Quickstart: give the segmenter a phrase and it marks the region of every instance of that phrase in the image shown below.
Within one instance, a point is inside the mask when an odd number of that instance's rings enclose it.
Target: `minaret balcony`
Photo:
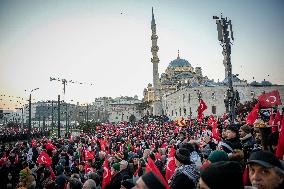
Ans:
[[[156,52],[160,49],[159,48],[158,46],[154,46],[152,47],[151,48],[151,52]]]
[[[158,38],[158,36],[156,35],[152,35],[151,38],[151,40],[157,40]]]

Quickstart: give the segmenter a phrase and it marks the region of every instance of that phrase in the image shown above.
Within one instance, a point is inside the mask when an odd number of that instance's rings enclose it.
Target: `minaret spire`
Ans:
[[[180,54],[179,56],[180,53],[178,49],[178,55],[177,59],[180,59]]]
[[[153,8],[152,6],[152,18],[151,25],[155,25],[155,21]]]
[[[152,45],[151,49],[152,55],[151,61],[153,64],[153,81],[154,93],[155,99],[153,105],[153,114],[156,115],[161,115],[162,113],[162,107],[160,91],[160,83],[158,69],[158,65],[159,61],[158,54],[159,46],[158,48],[157,41],[158,37],[156,33],[156,27],[153,9],[153,6],[152,9],[152,17],[151,24],[152,36],[151,34]]]

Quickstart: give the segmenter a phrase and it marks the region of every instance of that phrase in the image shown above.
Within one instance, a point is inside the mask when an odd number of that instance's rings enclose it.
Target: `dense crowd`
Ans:
[[[194,119],[187,121],[185,126],[178,126],[176,122],[170,120],[165,116],[146,116],[137,122],[130,123],[126,122],[114,125],[109,123],[104,123],[97,126],[93,133],[82,133],[78,136],[73,136],[71,132],[60,138],[50,137],[35,138],[29,142],[19,142],[14,144],[2,143],[0,149],[0,188],[6,189],[44,189],[101,189],[139,188],[148,189],[181,189],[185,188],[218,189],[228,188],[235,189],[249,188],[268,189],[284,188],[284,179],[283,154],[279,158],[279,131],[263,127],[257,128],[257,124],[261,125],[266,124],[259,120],[254,127],[244,124],[243,120],[238,119],[234,124],[229,124],[228,120],[221,118],[217,119],[212,116],[204,118],[200,121]]]
[[[4,127],[0,128],[0,144],[12,142],[17,141],[22,141],[27,140],[29,136],[32,138],[40,138],[44,136],[48,136],[49,134],[49,130],[39,130],[35,128],[34,128],[30,134],[30,136],[27,128],[21,128],[17,127],[13,126],[15,127]]]

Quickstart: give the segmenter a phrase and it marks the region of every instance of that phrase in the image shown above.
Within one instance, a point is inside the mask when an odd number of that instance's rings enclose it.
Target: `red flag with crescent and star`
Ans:
[[[52,164],[52,160],[45,151],[42,151],[39,156],[37,160],[37,163],[40,164],[45,164],[49,166]]]
[[[275,106],[283,104],[281,102],[281,101],[280,97],[279,92],[278,90],[274,90],[276,91],[272,91],[268,93],[265,93],[259,96],[258,99],[261,107],[266,108],[272,107]]]
[[[110,183],[111,179],[111,172],[108,164],[108,160],[106,159],[105,159],[103,165],[104,172],[103,173],[102,188],[103,189],[104,189],[106,185]]]
[[[279,157],[277,158],[282,159],[284,154],[284,114],[283,114],[281,123],[281,127],[280,125],[281,129],[279,135],[278,142],[276,150],[276,157]]]
[[[201,98],[199,102],[200,104],[197,110],[198,114],[198,117],[201,117],[202,113],[207,109],[207,105],[205,103]]]
[[[166,168],[166,174],[165,176],[167,181],[169,180],[174,173],[176,165],[175,164],[174,153],[175,155],[175,149],[172,147],[170,148],[169,157],[167,161]]]
[[[258,116],[259,107],[259,103],[257,103],[252,110],[248,115],[246,119],[246,124],[251,125],[253,125]]]

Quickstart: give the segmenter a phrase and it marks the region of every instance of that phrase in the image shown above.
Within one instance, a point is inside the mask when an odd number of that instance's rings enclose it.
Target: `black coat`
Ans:
[[[184,174],[181,173],[177,174],[170,184],[170,188],[173,189],[184,189],[182,188],[191,189],[195,189],[195,182],[194,184],[193,180],[189,179],[185,174]]]
[[[110,183],[107,185],[106,185],[105,189],[120,189],[121,185],[122,178],[120,172],[118,173],[113,177],[111,179]]]

